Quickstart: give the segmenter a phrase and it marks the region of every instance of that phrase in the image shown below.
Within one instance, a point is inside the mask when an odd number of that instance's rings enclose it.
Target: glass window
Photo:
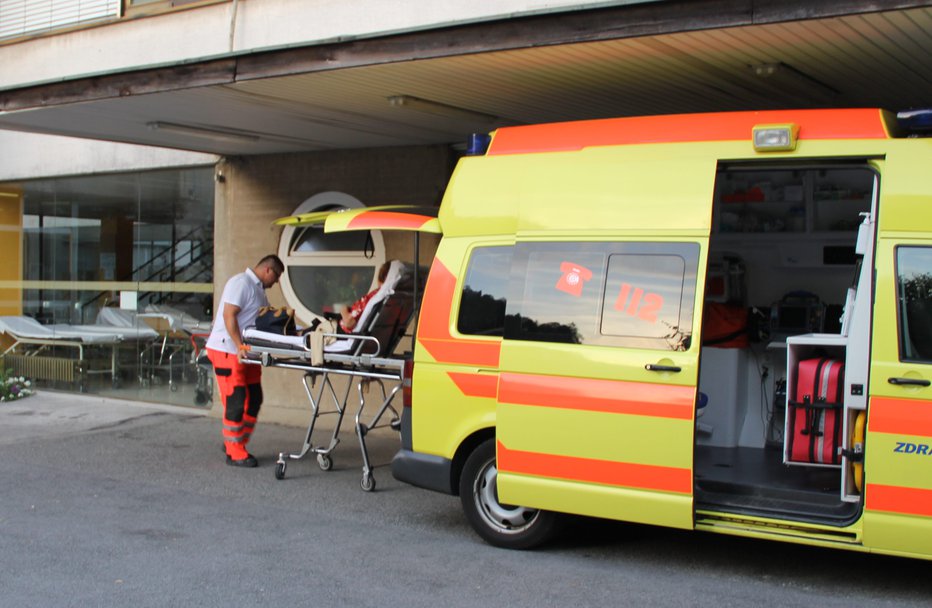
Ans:
[[[505,331],[505,338],[513,339],[674,350],[689,349],[698,262],[699,246],[693,243],[524,243],[516,246],[512,271]]]
[[[630,255],[621,254],[609,256],[606,294],[602,309],[602,334],[628,337],[662,339],[681,326],[680,317],[686,262],[680,255]]]
[[[337,305],[350,305],[374,288],[377,269],[385,260],[385,249],[380,231],[354,231],[325,233],[320,225],[300,227],[287,226],[281,234],[278,254],[286,265],[286,271],[281,280],[281,287],[288,305],[295,309],[302,323],[309,323],[317,316],[334,311]],[[337,192],[326,192],[311,196],[292,213],[296,214],[365,207],[362,203],[348,194]]]
[[[497,246],[476,248],[471,254],[467,269],[461,297],[457,327],[458,331],[463,334],[502,336],[504,329],[507,287],[513,249],[512,247]]]
[[[350,305],[370,291],[373,279],[373,268],[369,266],[336,266],[330,267],[293,265],[288,267],[287,272],[294,293],[304,306],[313,311],[334,311],[337,304]]]
[[[900,355],[903,360],[932,361],[932,247],[898,247],[896,251],[897,280],[900,338]]]
[[[296,231],[292,251],[296,253],[331,252],[362,251],[366,248],[370,233],[362,231],[354,231],[325,234],[320,226],[312,226]]]
[[[12,355],[22,374],[34,378],[40,385],[185,405],[205,404],[211,386],[198,363],[191,337],[209,331],[213,288],[213,252],[214,172],[212,166],[139,172],[92,175],[27,181],[15,185],[15,191],[21,194],[22,287],[14,312],[51,327],[49,331],[73,331],[123,337],[79,350],[65,346],[32,351],[28,344],[19,345]],[[85,360],[75,367],[69,365],[81,352]]]
[[[84,2],[61,0],[47,0],[43,2],[0,2],[0,39],[9,38],[32,34],[48,32],[81,24],[120,17],[121,0],[99,0],[92,2]]]

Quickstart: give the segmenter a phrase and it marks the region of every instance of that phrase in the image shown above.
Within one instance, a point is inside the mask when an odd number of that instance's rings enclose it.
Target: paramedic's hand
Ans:
[[[249,345],[240,343],[238,346],[238,358],[242,360],[251,349]]]

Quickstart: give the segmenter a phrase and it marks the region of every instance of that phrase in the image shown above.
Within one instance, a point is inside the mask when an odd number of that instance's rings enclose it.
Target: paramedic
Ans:
[[[206,344],[208,356],[214,367],[223,407],[222,430],[227,465],[243,467],[257,467],[259,462],[245,449],[254,429],[263,397],[261,385],[261,366],[241,363],[239,354],[249,349],[242,341],[242,330],[254,324],[260,307],[269,305],[265,290],[276,284],[284,271],[284,265],[276,255],[266,255],[254,267],[234,276],[226,283],[219,304],[210,335]]]
[[[344,307],[341,311],[340,330],[344,333],[352,333],[360,316],[371,299],[379,290],[383,284],[386,278],[391,265],[391,261],[386,261],[379,269],[377,277],[378,284],[374,289],[359,299],[349,308]]]

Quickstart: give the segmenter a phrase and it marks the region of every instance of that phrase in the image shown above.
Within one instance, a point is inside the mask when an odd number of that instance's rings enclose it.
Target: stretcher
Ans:
[[[81,392],[87,390],[88,377],[93,374],[108,374],[114,387],[119,384],[118,350],[121,345],[131,343],[148,344],[159,335],[151,328],[113,327],[102,325],[79,325],[61,324],[43,325],[31,317],[23,316],[1,316],[0,321],[0,334],[5,334],[11,343],[0,356],[23,373],[38,379],[55,381],[74,377],[78,381]],[[106,348],[110,350],[109,367],[100,369],[92,368],[86,354],[90,348]],[[44,365],[28,365],[43,360]]]
[[[332,452],[339,442],[339,433],[354,387],[358,400],[354,423],[363,461],[361,487],[364,491],[373,491],[376,485],[366,443],[366,435],[377,428],[388,427],[398,429],[400,415],[392,402],[404,384],[405,358],[391,355],[403,336],[413,313],[415,300],[410,287],[413,283],[404,264],[394,260],[385,281],[379,291],[369,302],[357,321],[357,333],[314,332],[301,336],[284,336],[249,328],[244,331],[244,341],[251,347],[242,360],[247,363],[302,372],[301,381],[311,409],[311,416],[302,448],[296,452],[281,452],[276,463],[275,477],[283,480],[289,462],[314,454],[321,469],[328,472],[333,466]],[[322,415],[336,415],[336,421],[331,434],[319,442],[315,436],[315,426]],[[366,411],[366,396],[374,384],[378,389],[379,402],[371,416]],[[339,377],[346,378],[345,390],[338,390],[332,380]],[[328,400],[331,408],[323,408]]]
[[[169,389],[173,392],[177,391],[181,382],[185,380],[189,371],[198,373],[198,395],[203,391],[201,379],[197,366],[199,350],[195,337],[209,335],[209,324],[198,320],[178,310],[165,306],[157,307],[150,304],[143,313],[111,307],[103,307],[99,312],[96,321],[97,325],[113,328],[130,329],[137,328],[141,331],[153,331],[152,336],[158,338],[139,352],[139,382],[144,388],[157,379],[156,371],[167,372]]]

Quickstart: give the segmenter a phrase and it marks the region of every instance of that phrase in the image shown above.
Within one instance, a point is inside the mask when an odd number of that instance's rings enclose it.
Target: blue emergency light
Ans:
[[[898,121],[901,127],[913,133],[927,133],[932,131],[932,109],[918,109],[914,110],[902,111],[896,114]]]
[[[473,133],[469,137],[465,153],[467,156],[484,155],[488,149],[491,141],[491,136],[487,134]]]

